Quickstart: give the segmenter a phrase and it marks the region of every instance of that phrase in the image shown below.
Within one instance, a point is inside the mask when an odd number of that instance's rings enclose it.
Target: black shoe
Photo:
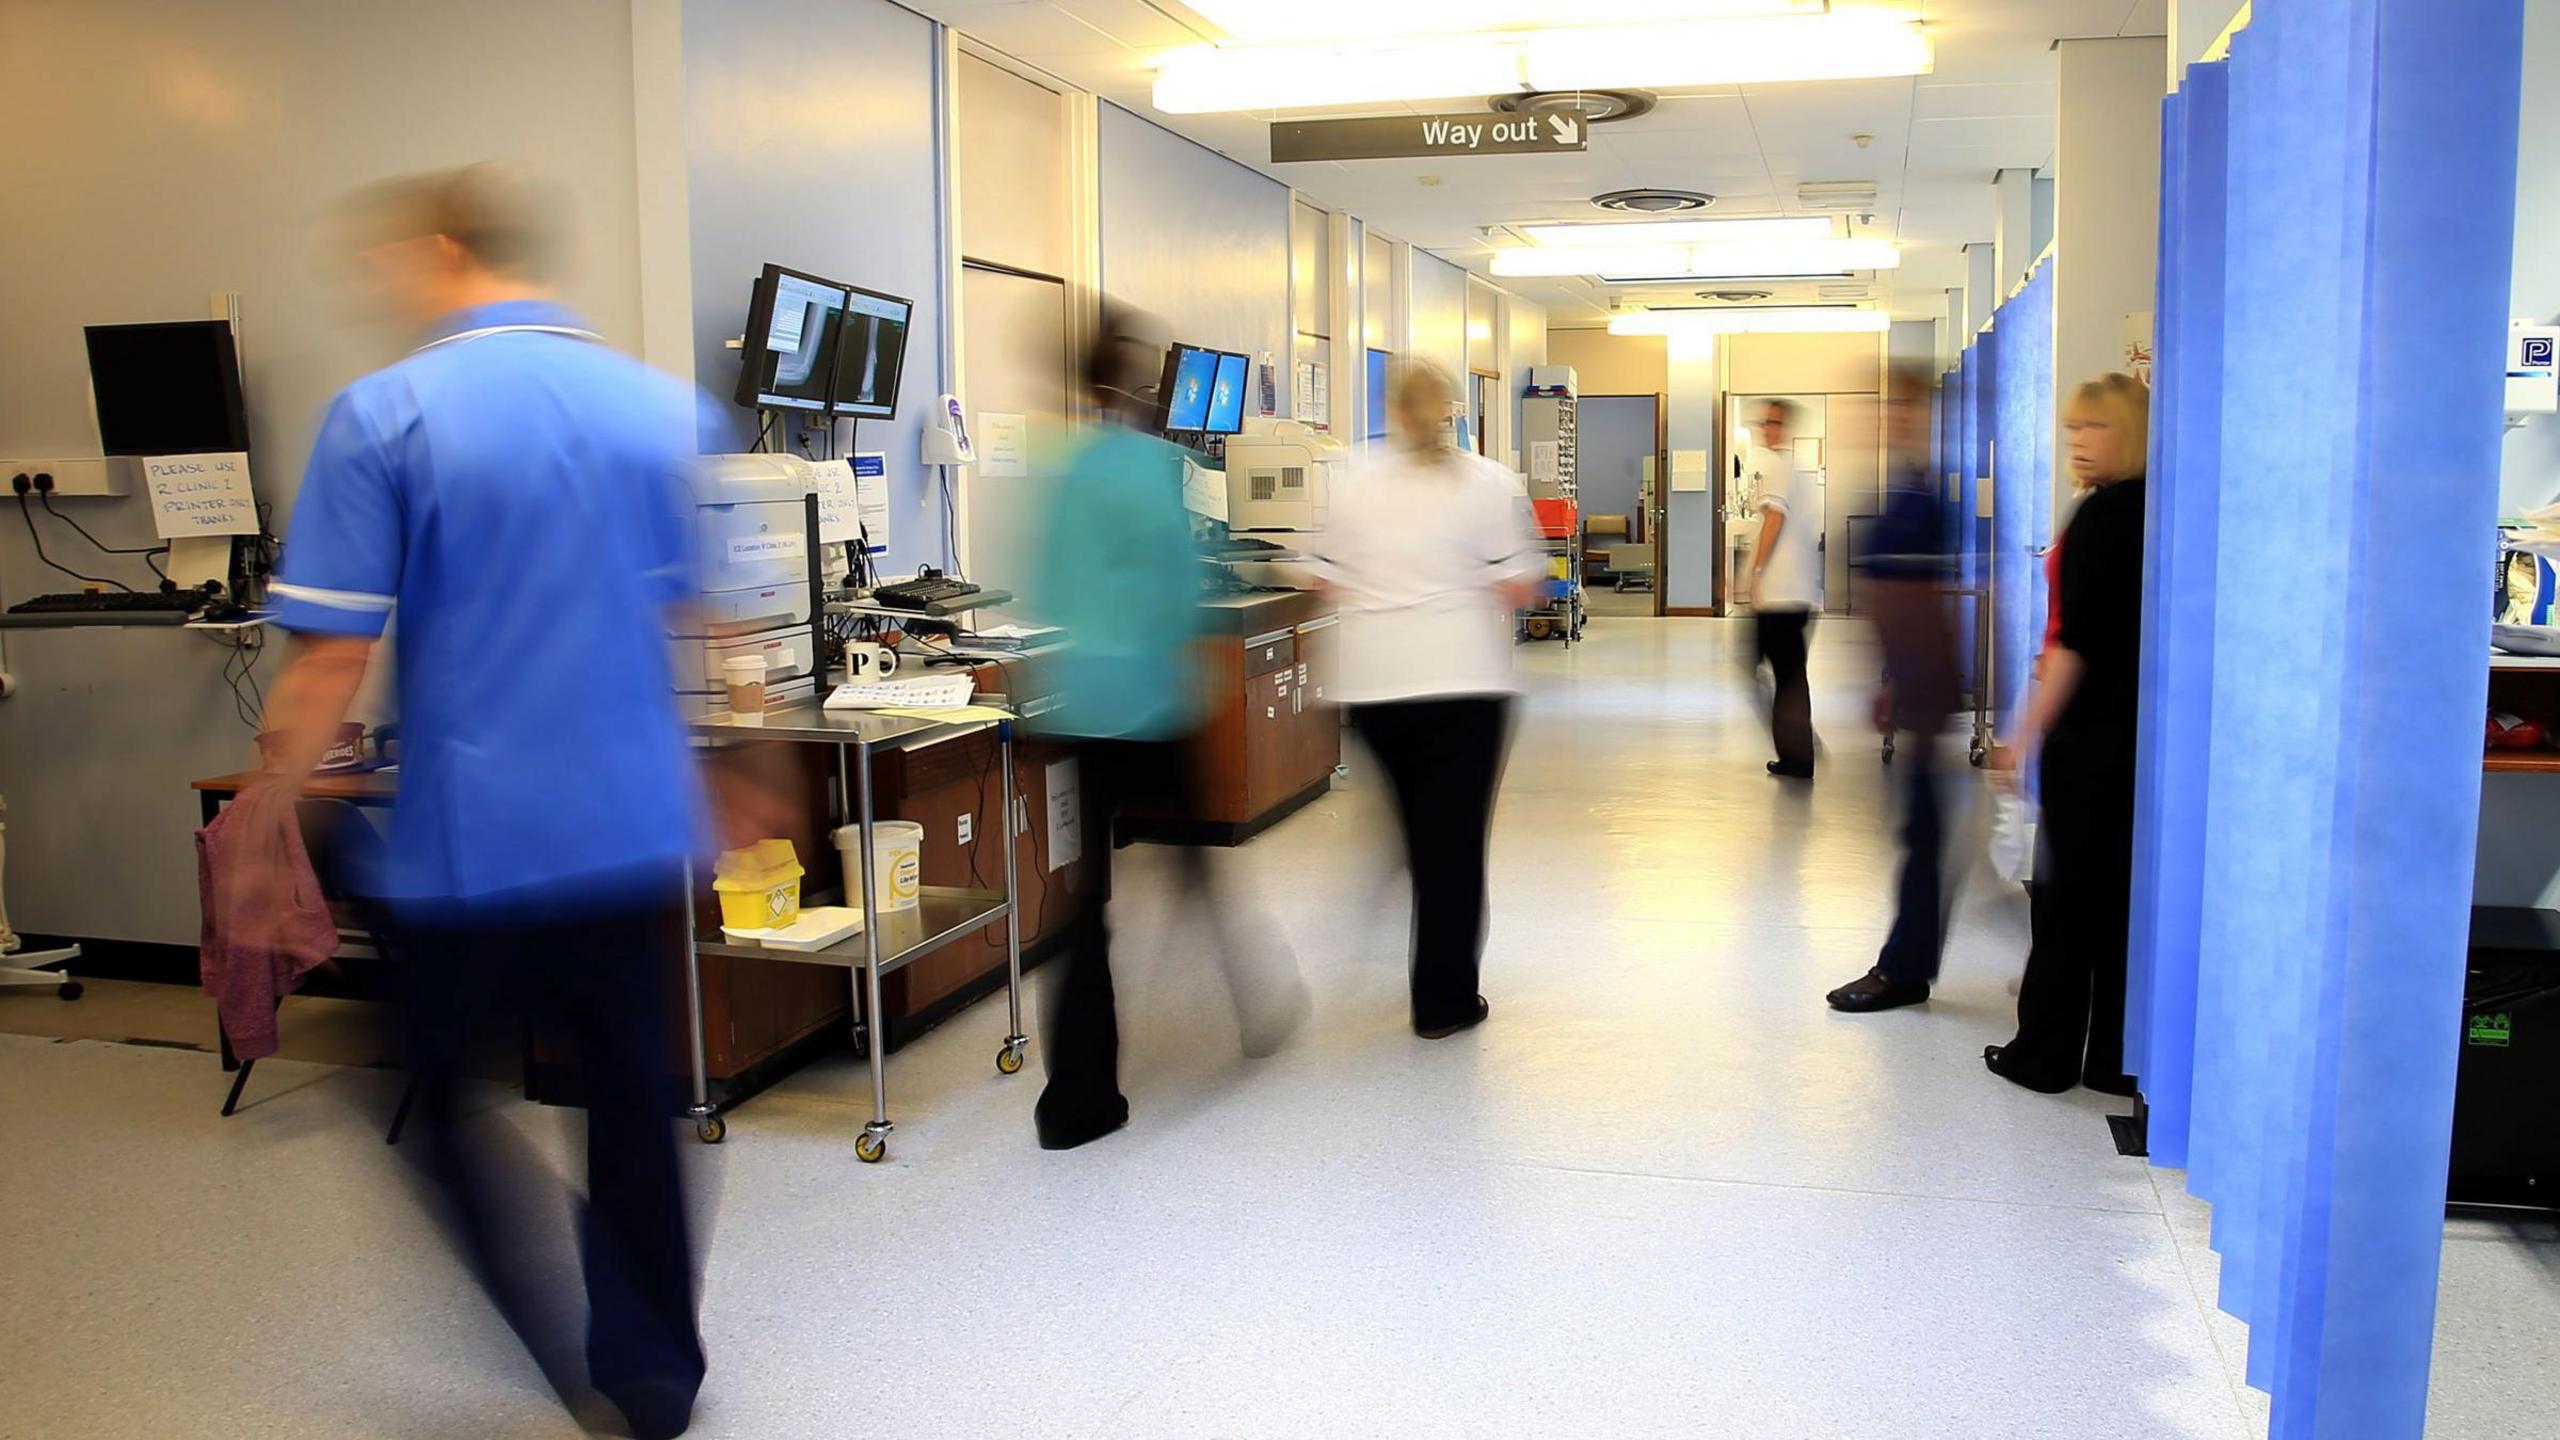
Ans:
[[[1480,995],[1475,998],[1474,1012],[1469,1018],[1444,1026],[1429,1027],[1415,1026],[1415,1032],[1420,1038],[1431,1039],[1446,1038],[1472,1028],[1484,1022],[1489,1016],[1489,1002]]]
[[[622,1414],[632,1440],[673,1440],[688,1430],[698,1385],[672,1379],[663,1380],[623,1382],[603,1391]]]
[[[1849,1013],[1868,1013],[1926,1003],[1932,994],[1930,985],[1899,982],[1884,975],[1880,969],[1872,969],[1866,975],[1829,993],[1825,998],[1832,1009]]]
[[[1772,777],[1806,780],[1814,779],[1814,769],[1810,764],[1799,766],[1791,765],[1786,762],[1774,760],[1767,764],[1767,771]]]
[[[1053,1151],[1073,1149],[1100,1139],[1127,1125],[1129,1111],[1125,1097],[1115,1095],[1105,1104],[1078,1108],[1072,1111],[1063,1106],[1052,1107],[1046,1094],[1035,1106],[1035,1124],[1040,1148]]]
[[[2043,1094],[2059,1094],[2071,1090],[2077,1082],[2076,1077],[2066,1075],[2057,1081],[2025,1070],[2021,1061],[2011,1058],[2010,1047],[1988,1046],[1982,1054],[1987,1068],[1994,1074],[2024,1088]]]

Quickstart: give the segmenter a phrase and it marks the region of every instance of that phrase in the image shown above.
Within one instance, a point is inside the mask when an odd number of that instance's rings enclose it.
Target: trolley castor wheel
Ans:
[[[724,1118],[715,1113],[701,1115],[696,1118],[697,1136],[702,1143],[715,1145],[724,1141],[726,1130]]]
[[[1984,767],[1988,757],[1988,750],[1978,742],[1971,746],[1969,753],[1969,760],[1971,765],[1976,768]]]
[[[77,1001],[84,992],[84,985],[76,980],[66,980],[57,987],[58,998],[64,1001]]]
[[[1554,621],[1550,616],[1530,616],[1526,622],[1526,630],[1529,640],[1540,641],[1551,638],[1556,632]]]
[[[858,1159],[867,1164],[881,1162],[885,1157],[885,1136],[867,1131],[857,1137],[855,1148]]]
[[[1020,1042],[1009,1042],[1001,1047],[996,1058],[996,1067],[999,1073],[1010,1076],[1020,1072],[1024,1064],[1024,1051]]]

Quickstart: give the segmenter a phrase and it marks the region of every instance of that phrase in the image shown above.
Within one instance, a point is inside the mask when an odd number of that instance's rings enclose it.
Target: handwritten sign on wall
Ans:
[[[236,452],[147,457],[141,461],[157,536],[163,539],[260,533],[247,454]]]

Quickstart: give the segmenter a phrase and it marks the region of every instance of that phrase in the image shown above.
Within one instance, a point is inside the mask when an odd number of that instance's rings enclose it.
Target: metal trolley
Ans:
[[[859,711],[833,711],[805,703],[767,713],[761,725],[741,725],[725,717],[692,721],[691,733],[704,740],[788,742],[834,747],[842,824],[859,826],[859,893],[864,922],[861,934],[814,951],[795,951],[701,940],[696,933],[694,874],[688,869],[685,886],[686,974],[692,1091],[689,1113],[704,1143],[719,1143],[725,1136],[724,1112],[744,1098],[714,1104],[706,1071],[700,957],[783,961],[844,968],[855,982],[856,1026],[867,1056],[874,1114],[855,1141],[855,1155],[866,1164],[884,1160],[892,1125],[887,1108],[885,1027],[880,1020],[882,977],[960,937],[1001,921],[1006,929],[1008,1032],[994,1060],[1000,1074],[1020,1073],[1030,1043],[1023,1029],[1021,956],[1016,861],[1019,802],[1015,774],[1015,721],[988,719],[946,721]],[[872,760],[879,754],[927,748],[994,730],[1001,751],[1004,885],[1000,891],[923,886],[916,909],[882,915],[876,890]]]

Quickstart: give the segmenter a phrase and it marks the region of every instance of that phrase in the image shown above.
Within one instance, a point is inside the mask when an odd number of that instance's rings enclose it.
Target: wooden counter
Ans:
[[[1308,592],[1258,592],[1202,602],[1204,722],[1195,752],[1201,798],[1195,814],[1140,813],[1123,822],[1124,835],[1186,843],[1240,844],[1328,791],[1342,753],[1340,712],[1329,696],[1338,615],[1331,602]]]

